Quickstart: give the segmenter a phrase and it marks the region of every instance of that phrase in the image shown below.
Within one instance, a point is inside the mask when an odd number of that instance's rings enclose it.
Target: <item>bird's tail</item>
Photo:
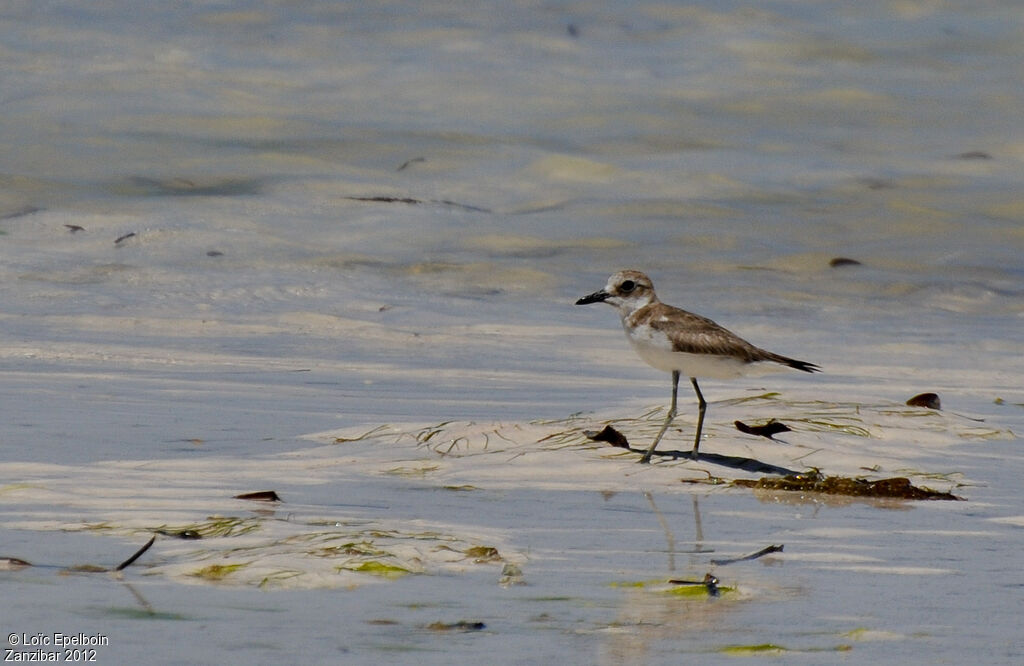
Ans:
[[[783,365],[799,370],[810,373],[821,372],[821,368],[815,364],[775,354],[772,354],[770,360]]]

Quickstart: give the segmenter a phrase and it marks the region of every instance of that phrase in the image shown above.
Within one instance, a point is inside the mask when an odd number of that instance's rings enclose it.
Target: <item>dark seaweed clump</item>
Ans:
[[[871,481],[864,479],[833,476],[823,476],[819,474],[802,474],[800,475],[788,475],[781,478],[739,479],[732,482],[736,486],[758,489],[821,493],[825,494],[875,498],[891,498],[917,500],[960,500],[964,499],[950,493],[916,487],[906,477],[896,477]]]

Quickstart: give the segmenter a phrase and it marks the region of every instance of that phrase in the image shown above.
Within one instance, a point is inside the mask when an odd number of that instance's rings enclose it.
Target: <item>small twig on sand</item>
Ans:
[[[783,551],[784,545],[770,545],[754,553],[742,557],[725,559],[712,559],[711,563],[717,566],[721,566],[743,561],[753,560],[761,557],[767,554]]]
[[[706,573],[704,578],[700,581],[683,580],[673,579],[669,580],[668,583],[676,585],[691,585],[695,586],[700,585],[705,587],[709,596],[716,597],[718,596],[720,592],[718,587],[719,579],[710,573]]]
[[[121,571],[133,563],[153,545],[156,539],[155,534],[149,541],[129,558],[116,567],[113,571]]]

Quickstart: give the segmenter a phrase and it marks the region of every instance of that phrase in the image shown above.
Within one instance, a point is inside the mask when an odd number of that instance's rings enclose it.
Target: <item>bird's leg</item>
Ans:
[[[670,407],[666,418],[653,442],[640,459],[639,463],[649,463],[652,455],[665,432],[676,414],[678,382],[680,377],[679,371],[672,371],[672,394]]]
[[[693,459],[698,459],[698,449],[700,444],[702,429],[706,408],[706,403],[697,383],[696,378],[691,377],[691,382],[698,398],[698,405],[699,409],[694,444],[690,456]]]

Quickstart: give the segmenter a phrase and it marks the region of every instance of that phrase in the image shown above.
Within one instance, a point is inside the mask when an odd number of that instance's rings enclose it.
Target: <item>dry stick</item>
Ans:
[[[701,585],[705,587],[709,595],[709,596],[716,597],[721,593],[718,587],[719,579],[710,573],[706,573],[703,580],[699,581],[685,580],[677,580],[675,579],[667,581],[671,584],[680,585]]]
[[[756,559],[770,553],[779,552],[783,551],[784,545],[770,545],[749,555],[736,558],[716,560],[712,558],[711,564],[720,566],[734,563],[744,561]]]
[[[133,563],[152,546],[156,539],[155,534],[150,540],[133,555],[115,568],[114,571],[121,571]]]

